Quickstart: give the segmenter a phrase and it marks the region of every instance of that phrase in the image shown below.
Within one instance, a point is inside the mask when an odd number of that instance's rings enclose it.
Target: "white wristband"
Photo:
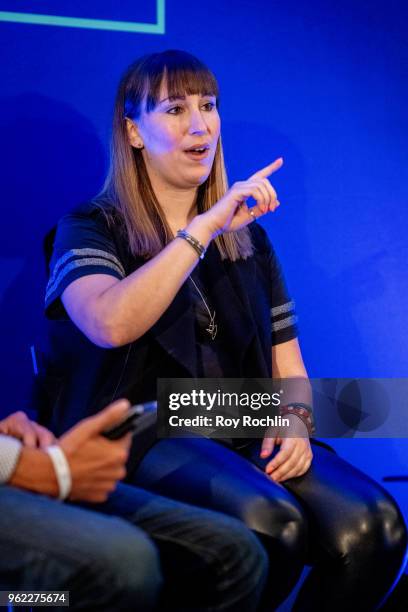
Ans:
[[[69,465],[63,450],[57,445],[53,445],[46,448],[46,451],[50,457],[51,461],[52,461],[59,488],[59,499],[62,500],[66,499],[70,493],[72,485],[71,473]]]

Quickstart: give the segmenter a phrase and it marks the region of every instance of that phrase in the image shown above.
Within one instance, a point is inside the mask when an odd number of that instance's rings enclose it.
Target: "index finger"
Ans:
[[[273,162],[257,172],[250,176],[248,180],[263,178],[265,178],[272,174],[281,168],[283,164],[283,158],[278,158]]]
[[[265,472],[269,473],[271,472],[280,466],[292,455],[293,449],[291,446],[287,446],[281,445],[280,449],[276,456],[269,462],[265,468]]]

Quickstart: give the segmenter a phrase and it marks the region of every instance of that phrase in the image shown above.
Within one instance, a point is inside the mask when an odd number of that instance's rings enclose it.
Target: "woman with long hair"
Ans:
[[[46,301],[47,316],[52,320],[55,375],[61,379],[53,413],[54,428],[59,433],[120,395],[138,403],[155,399],[157,378],[214,377],[307,377],[297,338],[296,315],[284,281],[280,264],[264,230],[253,221],[274,211],[280,203],[269,178],[284,164],[279,158],[246,179],[228,187],[221,145],[218,84],[212,72],[198,59],[183,51],[167,51],[144,56],[129,67],[121,80],[115,104],[110,171],[100,195],[60,220],[52,255]],[[397,505],[384,489],[309,435],[314,431],[309,406],[294,405],[288,418],[293,432],[290,438],[277,433],[262,440],[234,440],[221,444],[207,438],[147,440],[145,448],[138,447],[127,480],[172,497],[239,517],[260,536],[270,555],[271,573],[264,606],[271,609],[277,606],[293,588],[305,563],[313,566],[297,598],[295,610],[376,609],[400,573],[406,546],[406,529]],[[247,202],[252,196],[256,204],[250,208]]]

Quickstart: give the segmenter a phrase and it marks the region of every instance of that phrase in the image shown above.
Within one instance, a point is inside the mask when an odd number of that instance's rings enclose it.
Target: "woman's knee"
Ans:
[[[370,497],[353,503],[351,520],[346,519],[337,534],[336,543],[337,552],[344,563],[350,566],[360,565],[366,561],[371,564],[374,562],[379,563],[382,568],[386,567],[390,570],[398,571],[404,560],[407,547],[407,531],[405,523],[397,504],[387,492],[379,487],[370,491]],[[341,519],[341,512],[338,517]]]
[[[245,521],[256,533],[260,534],[264,542],[269,542],[276,550],[276,546],[287,555],[304,558],[307,544],[307,522],[302,509],[296,499],[281,487],[279,491],[266,491],[262,494],[254,494],[247,502],[245,509]]]
[[[384,495],[378,497],[375,510],[376,521],[378,522],[378,528],[381,552],[383,555],[396,560],[402,562],[406,552],[408,539],[407,534],[407,528],[399,508],[394,500],[388,494],[384,493]]]

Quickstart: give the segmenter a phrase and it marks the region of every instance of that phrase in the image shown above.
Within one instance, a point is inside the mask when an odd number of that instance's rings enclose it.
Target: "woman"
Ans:
[[[282,277],[280,266],[266,235],[254,220],[275,210],[279,203],[269,177],[283,165],[281,158],[227,190],[221,142],[217,83],[212,73],[196,58],[178,50],[144,56],[130,67],[121,81],[115,107],[111,169],[101,196],[60,220],[55,241],[46,299],[47,315],[53,320],[56,375],[64,378],[54,411],[54,427],[61,432],[87,414],[93,414],[114,397],[125,396],[137,403],[155,398],[157,377],[211,376],[216,377],[307,377],[297,339],[296,317]],[[306,560],[314,565],[297,598],[295,610],[331,610],[354,606],[360,610],[373,610],[385,596],[400,572],[406,544],[406,529],[396,504],[381,487],[317,442],[310,443],[310,412],[296,408],[289,418],[296,436],[283,439],[277,434],[260,442],[234,441],[231,449],[206,439],[163,440],[154,444],[130,478],[147,488],[240,517],[263,538],[270,554],[272,570],[264,606],[276,607],[291,591]],[[251,209],[246,202],[251,197],[257,202]]]

